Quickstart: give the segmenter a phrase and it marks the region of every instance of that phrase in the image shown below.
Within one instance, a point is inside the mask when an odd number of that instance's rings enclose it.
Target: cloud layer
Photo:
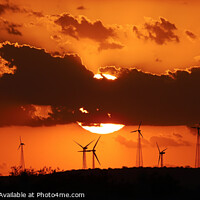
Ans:
[[[146,22],[143,26],[141,31],[137,26],[135,26],[133,27],[133,31],[136,35],[138,39],[149,40],[151,40],[155,42],[159,45],[162,45],[166,43],[167,42],[171,42],[173,41],[178,43],[179,41],[179,37],[173,32],[177,30],[176,26],[167,20],[161,17],[160,20],[161,21],[156,21],[150,20],[152,21]]]
[[[111,39],[116,38],[116,34],[114,28],[104,26],[102,22],[99,20],[93,22],[88,19],[84,16],[81,16],[75,17],[67,13],[61,15],[54,21],[57,25],[61,26],[63,34],[68,35],[78,40],[83,39],[81,38],[86,38],[90,39],[99,43],[99,47],[98,49],[99,51],[103,50],[112,49],[119,49],[124,48],[122,47],[124,46],[119,43],[115,42],[110,42],[109,39]]]
[[[22,25],[13,23],[6,20],[2,18],[0,18],[0,30],[6,30],[8,34],[16,35],[21,36],[22,36],[22,34],[18,28],[22,27]]]
[[[156,145],[157,142],[159,145],[159,147],[165,147],[163,148],[170,147],[175,147],[186,146],[190,146],[191,144],[190,142],[183,140],[181,135],[178,134],[178,137],[173,135],[171,136],[173,137],[167,136],[152,136],[149,140],[145,139],[145,137],[141,139],[141,140],[143,147],[152,146],[157,148]],[[121,144],[127,147],[128,148],[137,148],[138,141],[129,140],[124,137],[120,135],[118,135],[115,140]]]
[[[188,30],[186,30],[185,33],[189,38],[193,39],[197,39],[197,36],[192,32]]]
[[[62,28],[62,32],[73,37],[77,39],[82,38],[89,38],[99,42],[101,42],[109,38],[109,37],[113,37],[115,34],[113,29],[111,28],[107,28],[103,25],[101,21],[90,22],[90,21],[83,16],[79,19],[74,18],[72,15],[68,14],[64,14],[58,18],[55,22],[57,24],[61,26]]]
[[[16,5],[12,5],[8,3],[10,2],[8,2],[0,4],[0,15],[4,14],[6,11],[16,12],[20,12],[22,10]]]
[[[0,6],[0,15],[2,15],[6,13],[6,12],[19,13],[25,13],[39,17],[41,17],[44,15],[40,12],[34,11],[30,9],[28,9],[21,7],[16,4],[13,4],[8,1],[4,2],[6,3],[1,3]]]
[[[170,72],[166,75],[156,75],[140,71],[136,69],[116,68],[112,67],[101,69],[102,71],[111,70],[119,77],[114,81],[108,80],[104,78],[99,80],[93,78],[93,73],[86,69],[82,64],[80,58],[76,55],[66,55],[63,57],[55,57],[41,49],[39,49],[25,45],[21,45],[5,43],[1,45],[0,52],[0,56],[10,64],[6,67],[12,68],[16,66],[15,74],[8,74],[4,73],[0,80],[0,87],[1,97],[0,102],[1,112],[0,117],[1,125],[11,125],[16,124],[38,125],[42,124],[51,125],[81,121],[86,123],[103,122],[122,123],[127,125],[136,124],[142,120],[143,124],[156,125],[180,125],[197,123],[199,119],[200,107],[199,103],[200,97],[198,90],[200,83],[200,68],[197,67],[186,70],[178,70],[174,72]],[[35,123],[32,118],[28,119],[29,113],[35,108],[29,105],[50,105],[53,112],[49,114],[49,119],[39,120]],[[81,113],[79,108],[84,107],[89,113]],[[12,114],[13,121],[8,118]],[[21,107],[27,106],[25,110]],[[110,112],[111,117],[107,116]]]

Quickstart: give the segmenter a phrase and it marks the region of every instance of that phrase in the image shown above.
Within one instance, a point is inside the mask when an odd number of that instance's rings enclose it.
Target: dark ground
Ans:
[[[200,195],[200,169],[186,168],[124,168],[122,169],[103,169],[75,170],[63,172],[59,172],[47,175],[32,176],[24,175],[18,176],[0,177],[0,193],[3,192],[51,192],[74,193],[85,193],[85,198],[72,198],[75,199],[80,199],[105,200],[109,199],[120,200],[148,200],[153,199],[166,200],[173,200],[186,199],[190,200],[195,199],[199,199]]]

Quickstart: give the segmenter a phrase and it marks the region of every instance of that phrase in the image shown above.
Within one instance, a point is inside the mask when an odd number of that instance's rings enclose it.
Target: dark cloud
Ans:
[[[137,37],[140,39],[146,39],[147,41],[148,37],[142,34],[136,26],[133,26],[133,32],[135,32]]]
[[[172,138],[161,136],[152,136],[150,139],[150,143],[154,146],[156,146],[156,142],[158,143],[159,147],[163,147],[178,146],[189,146],[191,145],[190,142],[182,140],[182,139],[177,140],[176,138],[176,140]]]
[[[15,4],[13,4],[8,1],[4,2],[6,3],[1,3],[0,6],[0,15],[2,15],[6,13],[6,12],[21,13],[26,13],[30,15],[33,15],[37,17],[42,17],[44,16],[42,12],[34,11],[30,9],[22,8],[19,6]]]
[[[15,24],[10,24],[12,25],[9,25],[6,29],[9,34],[18,35],[22,36],[22,34],[18,29],[17,31],[16,27],[20,27],[19,26]]]
[[[156,58],[155,61],[158,62],[162,62],[162,60],[158,58]]]
[[[146,124],[169,125],[174,125],[183,124],[194,123],[198,122],[199,118],[200,106],[199,104],[200,96],[196,91],[200,82],[199,75],[200,77],[200,68],[193,68],[189,71],[179,70],[173,73],[171,72],[167,75],[163,75],[159,76],[148,73],[144,73],[135,69],[129,70],[124,72],[118,80],[119,86],[118,90],[121,91],[119,95],[120,103],[115,105],[117,107],[121,107],[121,113],[124,117],[129,116],[129,118],[124,121],[129,121],[130,124],[134,119],[144,120]]]
[[[55,22],[57,24],[61,26],[62,28],[62,32],[71,36],[77,39],[82,38],[89,38],[99,42],[101,42],[109,38],[109,37],[113,37],[115,34],[113,29],[111,28],[107,28],[103,25],[101,21],[98,21],[92,22],[87,19],[83,16],[79,20],[75,18],[72,15],[68,14],[64,14],[58,18]]]
[[[27,108],[26,113],[20,106],[33,104],[38,105],[49,105],[53,106],[53,110],[56,110],[57,106],[63,105],[68,108],[78,109],[84,104],[86,97],[85,96],[90,90],[88,86],[93,82],[93,74],[82,65],[79,57],[75,55],[67,55],[63,58],[59,57],[53,57],[44,51],[44,50],[32,48],[28,46],[22,46],[6,44],[0,49],[0,56],[10,63],[9,67],[16,66],[17,68],[14,75],[4,74],[0,79],[0,89],[2,96],[0,103],[1,110],[6,110],[1,112],[1,123],[12,123],[16,120],[20,124],[28,118],[30,108]],[[12,115],[15,120],[13,120],[8,118]],[[66,114],[65,110],[61,112]],[[66,116],[63,117],[63,121],[66,117]],[[30,121],[26,122],[29,124]]]
[[[59,16],[57,20],[55,20],[55,23],[61,26],[62,30],[62,33],[70,36],[78,40],[82,38],[88,38],[97,42],[100,44],[99,49],[99,50],[112,49],[119,49],[123,48],[123,45],[113,42],[108,42],[108,39],[111,38],[116,37],[116,35],[114,29],[109,27],[108,28],[103,25],[101,21],[97,21],[93,22],[89,21],[86,17],[82,16],[79,18],[73,17],[72,15],[68,14],[64,14],[60,16]]]
[[[20,12],[22,10],[16,5],[9,4],[9,2],[5,2],[7,3],[0,4],[0,15],[4,14],[6,11],[16,12]]]
[[[0,104],[1,109],[0,116],[1,125],[23,124],[32,125],[52,125],[80,121],[88,124],[98,122],[122,123],[128,125],[138,124],[138,121],[142,121],[144,125],[177,125],[194,124],[199,122],[200,104],[200,93],[197,91],[200,84],[200,68],[197,67],[186,70],[178,70],[174,72],[169,72],[165,75],[156,75],[149,73],[145,73],[136,69],[132,69],[109,67],[100,69],[101,72],[110,70],[119,77],[114,81],[108,80],[104,78],[99,80],[93,78],[93,73],[86,69],[81,63],[80,58],[76,55],[54,56],[41,49],[37,49],[26,45],[20,46],[7,43],[0,46],[0,56],[9,63],[7,67],[12,68],[16,66],[15,74],[4,74],[0,79],[0,91],[1,95]],[[30,117],[35,108],[29,105],[47,105],[51,106],[52,111],[47,119],[34,121]],[[83,107],[90,113],[84,114],[78,109]],[[30,106],[23,110],[24,106]],[[107,116],[110,112],[111,117]]]
[[[22,33],[17,29],[20,28],[22,27],[22,25],[13,23],[6,20],[2,18],[0,18],[0,29],[8,31],[6,32],[10,34],[22,36]]]
[[[190,31],[186,30],[185,33],[189,38],[193,39],[197,39],[197,36],[193,33]]]
[[[111,49],[122,49],[124,46],[120,44],[112,42],[112,43],[107,42],[104,42],[100,43],[100,45],[98,49],[99,51]]]
[[[76,8],[79,10],[83,10],[87,9],[83,6],[80,6]]]
[[[37,17],[44,17],[44,14],[41,12],[30,10],[25,11],[31,15],[33,15]]]
[[[140,29],[136,26],[133,27],[133,31],[139,39],[150,40],[155,41],[157,44],[162,45],[166,43],[167,42],[176,41],[174,42],[179,42],[179,37],[173,32],[177,30],[177,29],[175,25],[163,18],[160,18],[160,21],[148,22],[146,22],[143,26],[142,30],[138,30]]]

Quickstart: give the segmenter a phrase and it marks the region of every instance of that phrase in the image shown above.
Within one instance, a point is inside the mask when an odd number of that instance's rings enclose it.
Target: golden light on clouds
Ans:
[[[4,74],[14,74],[17,68],[18,67],[14,66],[10,67],[10,63],[4,59],[0,56],[0,77]]]
[[[53,113],[52,110],[51,106],[37,105],[33,105],[35,109],[34,115],[32,116],[33,118],[37,117],[41,119],[44,119],[49,117],[51,115],[48,115]]]

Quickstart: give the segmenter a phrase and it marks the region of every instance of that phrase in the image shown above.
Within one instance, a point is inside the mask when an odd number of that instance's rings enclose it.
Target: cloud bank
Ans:
[[[197,36],[192,32],[188,30],[186,30],[185,33],[189,38],[194,40],[197,39]]]
[[[166,42],[171,42],[173,41],[177,43],[181,40],[179,38],[174,32],[177,30],[176,25],[161,17],[160,20],[161,21],[155,21],[151,20],[145,23],[141,29],[136,26],[133,27],[133,31],[136,35],[138,39],[149,40],[151,40],[155,42],[156,44],[161,45],[168,43]]]
[[[93,73],[86,69],[77,55],[65,55],[64,57],[54,56],[42,49],[38,49],[27,45],[21,45],[6,43],[0,44],[0,55],[7,67],[11,68],[16,67],[15,72],[10,74],[6,73],[6,70],[0,70],[4,72],[0,79],[0,91],[1,95],[0,104],[1,111],[0,116],[0,120],[1,126],[8,125],[29,125],[33,126],[62,124],[80,121],[87,123],[102,122],[121,123],[128,125],[136,124],[142,120],[145,125],[178,125],[193,124],[199,122],[200,104],[199,106],[200,96],[198,89],[200,82],[200,68],[196,67],[185,70],[178,70],[174,72],[169,72],[165,75],[156,75],[140,71],[136,69],[117,68],[113,67],[105,68],[100,69],[105,72],[106,70],[115,72],[119,78],[113,81],[105,79],[98,80],[93,78]],[[33,118],[30,112],[35,112],[35,107],[30,105],[35,105],[50,106],[52,111],[46,119],[39,119]],[[84,107],[89,113],[81,113],[79,108]],[[107,116],[110,112],[111,117]]]
[[[0,3],[0,15],[2,15],[6,13],[6,12],[17,13],[24,13],[36,16],[37,17],[43,17],[44,15],[43,16],[42,12],[33,11],[33,10],[25,8],[26,7],[21,7],[16,4],[10,3],[9,0],[8,0],[4,3]]]
[[[119,43],[115,42],[111,42],[108,40],[115,38],[116,38],[116,34],[114,28],[104,26],[102,22],[99,20],[93,22],[88,19],[84,16],[81,16],[75,17],[67,13],[65,13],[61,15],[54,21],[57,25],[61,26],[62,31],[61,32],[66,35],[68,35],[78,40],[85,38],[86,38],[90,39],[99,43],[99,47],[98,49],[99,51],[103,50],[112,49],[119,49],[123,48],[123,45]]]
[[[8,34],[9,34],[15,35],[22,36],[22,33],[17,29],[23,26],[20,24],[18,24],[10,22],[9,21],[4,19],[0,17],[0,30],[6,30]]]
[[[145,137],[141,139],[141,140],[143,147],[152,146],[157,148],[156,143],[160,144],[159,145],[159,147],[165,147],[163,148],[170,147],[175,147],[186,146],[190,146],[191,144],[190,142],[183,140],[181,135],[179,133],[178,136],[179,137],[172,135],[172,137],[162,136],[152,136],[149,140],[145,139]],[[120,135],[118,135],[115,139],[116,141],[125,146],[128,148],[137,148],[138,141],[129,140],[124,137]]]

